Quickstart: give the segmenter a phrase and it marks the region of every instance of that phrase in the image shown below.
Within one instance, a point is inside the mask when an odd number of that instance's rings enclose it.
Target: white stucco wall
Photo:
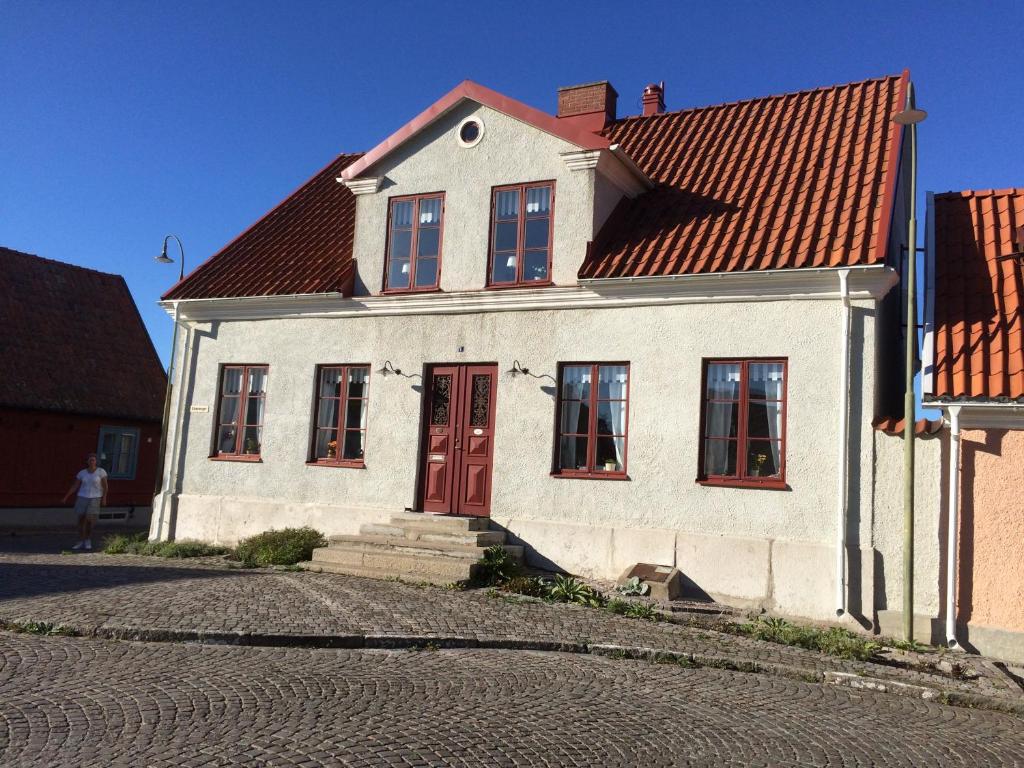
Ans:
[[[389,198],[400,196],[444,191],[445,207],[440,285],[444,291],[477,290],[486,284],[491,194],[493,186],[551,180],[555,182],[554,222],[551,278],[558,285],[573,285],[594,230],[595,171],[570,171],[559,154],[578,147],[489,108],[466,101],[370,168],[363,175],[384,177],[380,191],[358,197],[354,254],[357,260],[363,292],[373,294],[382,289]],[[482,120],[486,130],[480,143],[467,149],[459,145],[457,135],[461,121],[472,114]],[[603,208],[622,194],[613,188],[601,183]]]

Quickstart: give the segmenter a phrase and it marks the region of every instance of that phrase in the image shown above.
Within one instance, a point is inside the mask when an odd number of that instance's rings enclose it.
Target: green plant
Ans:
[[[147,541],[145,533],[129,534],[117,534],[107,537],[104,542],[103,551],[107,554],[127,554],[173,558],[181,558],[202,557],[223,555],[230,552],[229,548],[192,540],[171,541],[167,542],[153,541]]]
[[[540,577],[532,576],[518,576],[510,579],[501,586],[501,589],[506,592],[533,597],[547,597],[551,588],[546,581]]]
[[[257,567],[273,565],[294,565],[301,561],[311,560],[313,549],[328,545],[322,533],[309,527],[268,530],[243,540],[235,548],[235,558],[247,567]]]
[[[110,554],[136,554],[135,549],[147,542],[147,536],[144,532],[134,534],[116,534],[106,537],[103,544],[103,552]]]
[[[76,637],[79,633],[73,628],[49,622],[43,622],[29,621],[17,622],[0,622],[0,627],[12,632],[48,636],[59,636]]]
[[[547,597],[557,602],[573,603],[590,607],[603,607],[608,601],[603,595],[572,576],[556,575]]]
[[[927,646],[915,640],[891,639],[886,639],[882,641],[883,645],[888,646],[900,651],[922,653],[928,650]]]
[[[625,616],[655,622],[661,621],[662,616],[651,604],[640,602],[635,602],[629,604],[624,613]]]
[[[631,603],[616,597],[609,600],[604,607],[610,613],[618,615],[625,615],[629,609]]]
[[[864,661],[872,659],[881,647],[878,643],[867,639],[842,628],[834,627],[823,629],[795,625],[781,618],[769,617],[758,617],[750,622],[739,626],[739,632],[760,640],[799,647],[824,653],[846,659],[854,659]]]
[[[483,585],[498,585],[502,584],[518,575],[520,568],[518,563],[512,555],[501,545],[494,545],[485,549],[477,565],[475,580]]]
[[[638,577],[634,576],[629,579],[626,583],[616,587],[616,591],[622,595],[633,596],[647,596],[650,592],[650,586],[644,582]]]

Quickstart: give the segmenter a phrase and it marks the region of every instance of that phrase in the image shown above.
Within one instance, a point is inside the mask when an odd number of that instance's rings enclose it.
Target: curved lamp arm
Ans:
[[[178,246],[180,254],[180,259],[179,282],[183,279],[184,274],[185,258],[184,249],[181,240],[176,235],[170,234],[164,238],[162,254],[154,259],[161,263],[173,263],[174,260],[167,255],[167,246],[170,239],[174,239]]]

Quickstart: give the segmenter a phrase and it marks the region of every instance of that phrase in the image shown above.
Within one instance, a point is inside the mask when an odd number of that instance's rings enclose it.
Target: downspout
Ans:
[[[835,558],[835,613],[838,618],[846,614],[846,524],[848,452],[849,369],[851,310],[848,281],[850,269],[843,269],[838,272],[840,284],[840,295],[842,302],[840,376],[838,448]]]
[[[956,583],[958,552],[958,519],[960,472],[960,405],[949,406],[951,435],[950,449],[948,507],[947,560],[946,631],[947,644],[949,648],[956,648],[958,644],[956,636]]]

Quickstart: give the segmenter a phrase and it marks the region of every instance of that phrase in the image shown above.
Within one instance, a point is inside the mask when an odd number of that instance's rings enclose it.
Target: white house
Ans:
[[[365,154],[341,155],[257,223],[166,293],[162,304],[181,322],[164,489],[154,508],[153,536],[232,541],[263,529],[308,523],[330,534],[349,534],[404,510],[484,517],[523,544],[530,560],[589,575],[612,578],[634,562],[677,565],[693,587],[728,602],[818,619],[847,613],[866,627],[876,627],[879,612],[900,604],[900,530],[898,442],[871,427],[899,407],[900,315],[897,267],[907,230],[903,129],[890,119],[906,102],[910,73],[898,76],[676,112],[665,112],[663,85],[644,89],[642,115],[617,117],[615,91],[605,82],[559,89],[557,117],[466,81]],[[928,612],[937,595],[926,584],[917,603]]]

